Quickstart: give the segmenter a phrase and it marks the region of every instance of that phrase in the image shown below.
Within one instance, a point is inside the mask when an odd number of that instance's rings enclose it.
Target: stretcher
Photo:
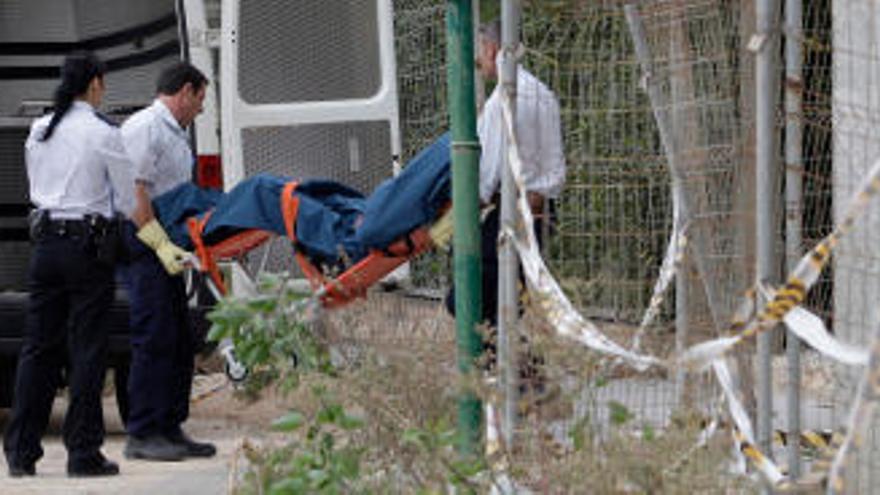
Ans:
[[[226,193],[202,189],[187,183],[154,199],[153,205],[157,218],[176,244],[194,253],[192,264],[217,298],[230,292],[220,267],[221,262],[241,262],[247,253],[278,237],[287,237],[297,264],[309,282],[314,297],[324,309],[340,307],[366,295],[368,288],[407,261],[433,247],[446,244],[452,235],[451,211],[450,138],[445,134],[417,154],[398,175],[384,182],[368,197],[340,183],[326,180],[301,180],[268,175],[257,175],[242,181]],[[225,361],[227,376],[234,382],[245,380],[248,370],[236,359],[232,340],[226,339],[218,345],[218,351]]]
[[[449,239],[452,227],[448,208],[451,190],[449,134],[442,136],[417,154],[398,175],[385,181],[368,197],[340,183],[327,180],[301,180],[268,175],[256,175],[241,182],[227,193],[200,189],[191,184],[185,184],[155,199],[154,206],[157,217],[176,244],[195,253],[195,265],[222,296],[228,293],[228,285],[219,267],[219,262],[241,260],[247,253],[277,236],[285,236],[289,241],[297,264],[324,308],[336,308],[364,296],[368,288],[408,260]]]

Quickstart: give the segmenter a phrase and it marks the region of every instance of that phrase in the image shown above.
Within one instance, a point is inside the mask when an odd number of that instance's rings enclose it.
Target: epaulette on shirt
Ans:
[[[111,126],[114,127],[119,127],[119,124],[106,115],[96,110],[95,112],[94,110],[94,115],[99,119]]]

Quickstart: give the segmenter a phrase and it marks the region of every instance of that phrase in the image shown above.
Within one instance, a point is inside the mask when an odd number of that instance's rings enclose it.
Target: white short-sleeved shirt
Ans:
[[[126,151],[134,165],[134,179],[146,182],[149,196],[153,199],[185,182],[191,181],[194,158],[186,131],[182,128],[164,103],[157,99],[150,106],[137,112],[124,122],[121,129]]]
[[[517,84],[516,113],[516,131],[519,142],[526,190],[537,192],[552,199],[558,196],[565,182],[566,168],[561,132],[560,111],[557,99],[549,88],[523,68],[519,66]],[[480,176],[479,188],[481,202],[488,203],[499,187],[507,150],[507,139],[504,124],[501,89],[499,84],[490,96],[479,119],[477,131],[481,145]]]
[[[48,210],[52,219],[78,219],[88,214],[99,214],[108,218],[113,216],[114,212],[130,215],[134,207],[134,195],[132,166],[125,151],[119,129],[98,116],[91,104],[77,99],[61,120],[48,140],[41,141],[53,115],[44,116],[34,121],[25,145],[25,158],[29,183],[30,200],[38,208]]]

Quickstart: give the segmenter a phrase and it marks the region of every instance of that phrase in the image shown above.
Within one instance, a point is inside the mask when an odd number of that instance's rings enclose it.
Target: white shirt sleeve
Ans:
[[[136,122],[127,122],[122,126],[121,131],[124,148],[132,165],[133,175],[132,179],[144,181],[151,184],[156,182],[158,172],[157,167],[158,155],[154,152],[155,144],[155,138],[153,131],[153,122],[140,120]]]
[[[129,217],[135,208],[134,177],[134,167],[131,162],[124,146],[121,133],[118,129],[112,129],[106,136],[100,150],[102,160],[105,164],[112,191],[112,206],[114,211]]]
[[[500,105],[501,101],[497,92],[493,94],[485,105],[483,113],[478,123],[478,134],[481,146],[481,150],[479,170],[480,174],[479,193],[481,202],[490,203],[492,196],[499,190],[502,168],[504,164],[504,155],[507,145],[506,134],[503,127],[503,115]]]

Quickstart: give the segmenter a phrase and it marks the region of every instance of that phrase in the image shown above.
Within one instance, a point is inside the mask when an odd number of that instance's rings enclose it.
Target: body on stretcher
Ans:
[[[315,298],[326,308],[338,307],[365,295],[369,287],[408,260],[435,246],[445,244],[452,236],[451,212],[447,211],[451,196],[450,157],[450,141],[447,133],[424,149],[410,161],[400,174],[384,182],[368,197],[342,184],[325,180],[298,181],[270,175],[258,175],[242,181],[227,193],[203,190],[191,184],[185,184],[155,199],[153,205],[157,217],[176,244],[194,253],[192,266],[207,276],[217,295],[224,295],[229,291],[217,263],[221,261],[235,261],[275,236],[283,236],[289,239],[298,265],[309,281]],[[220,344],[220,351],[227,361],[227,373],[232,379],[238,365],[232,354],[231,343]]]

